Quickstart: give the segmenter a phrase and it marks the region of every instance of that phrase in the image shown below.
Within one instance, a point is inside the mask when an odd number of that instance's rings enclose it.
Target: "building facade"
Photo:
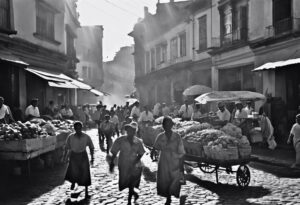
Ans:
[[[79,26],[78,17],[76,10],[76,0],[0,0],[0,14],[1,18],[0,27],[0,36],[1,82],[0,95],[4,96],[7,104],[13,108],[18,108],[24,110],[32,98],[38,98],[40,102],[40,111],[47,105],[48,101],[52,100],[57,104],[61,104],[65,103],[74,104],[75,90],[66,89],[65,87],[57,86],[48,82],[58,82],[64,80],[59,76],[64,73],[74,78],[75,65],[77,61],[74,47],[74,43],[72,39],[76,38],[76,30]]]
[[[145,13],[144,19],[137,23],[130,34],[135,40],[135,63],[136,75],[135,82],[142,102],[149,104],[156,102],[167,102],[176,101],[180,102],[182,91],[190,85],[201,84],[209,86],[216,90],[246,90],[260,92],[268,96],[269,108],[268,112],[277,130],[284,123],[288,128],[295,115],[300,104],[299,79],[299,70],[295,62],[279,68],[262,69],[261,71],[253,72],[255,68],[270,62],[285,61],[299,58],[299,28],[300,2],[296,0],[238,0],[198,0],[194,1],[158,3],[156,14]],[[163,25],[165,20],[159,18],[163,12],[162,8],[174,9],[175,7],[180,8],[181,12],[173,12],[178,18],[174,24],[168,23],[169,27]],[[181,56],[183,49],[181,49],[182,42],[187,43],[184,47],[186,56]],[[186,37],[185,42],[180,35],[185,33]],[[287,134],[280,131],[280,135]],[[286,133],[287,128],[282,128]]]
[[[102,42],[103,38],[103,26],[83,26],[78,29],[78,37],[76,41],[76,46],[77,56],[80,61],[77,65],[78,76],[93,87],[99,90],[101,90],[104,81],[103,74],[103,46]],[[93,104],[97,103],[100,99],[100,97],[93,94],[88,91],[80,90],[78,93],[78,104],[92,103]]]
[[[104,76],[105,80],[103,85],[103,89],[108,92],[114,95],[108,96],[104,99],[105,104],[111,105],[116,104],[121,105],[125,104],[125,96],[133,92],[134,88],[134,82],[135,72],[134,68],[133,47],[131,46],[126,46],[121,48],[116,54],[113,60],[111,61],[104,62],[103,68],[104,70]]]

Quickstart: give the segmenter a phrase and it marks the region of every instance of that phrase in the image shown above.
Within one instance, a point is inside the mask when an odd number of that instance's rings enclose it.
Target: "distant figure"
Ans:
[[[63,105],[61,111],[60,111],[63,118],[66,119],[71,119],[75,118],[73,116],[73,112],[71,108],[67,105]]]
[[[181,106],[180,111],[179,109],[179,114],[180,114],[182,119],[185,120],[191,120],[192,112],[193,114],[193,109],[192,105],[190,105],[188,104],[188,100],[185,100],[185,104]]]
[[[169,116],[170,114],[170,108],[165,104],[167,103],[162,103],[162,110],[161,108],[162,112],[162,116]]]
[[[154,106],[153,111],[154,118],[158,118],[160,115],[161,105],[158,101]]]
[[[26,120],[30,120],[34,118],[39,118],[40,116],[40,114],[38,106],[38,99],[36,98],[31,100],[31,104],[26,108],[25,112]]]
[[[44,111],[44,115],[48,115],[49,116],[54,117],[54,112],[55,106],[54,105],[54,101],[50,100],[52,101],[49,101],[48,106],[46,107]]]
[[[12,114],[8,106],[4,104],[4,98],[0,96],[0,124],[5,124],[9,123],[9,119],[10,120],[14,122],[14,120],[12,116]]]
[[[152,123],[154,120],[153,114],[149,111],[148,106],[144,106],[144,111],[140,114],[140,118],[139,118],[138,122],[145,123]]]
[[[135,106],[132,108],[130,116],[136,121],[137,121],[140,116],[140,104],[141,103],[137,102],[133,105]]]
[[[119,119],[115,111],[112,111],[111,114],[111,120],[115,127],[115,132],[117,135],[118,138],[120,136],[119,129],[119,123],[120,125]]]
[[[225,106],[226,105],[222,102],[221,101],[218,105],[218,109],[219,109],[216,114],[220,121],[223,121],[225,123],[229,122],[231,117],[231,114],[230,113]]]
[[[105,115],[105,120],[101,123],[100,128],[104,135],[106,139],[107,149],[106,148],[107,154],[109,154],[109,150],[111,146],[112,142],[112,137],[115,130],[115,126],[113,122],[110,121],[110,115],[106,114],[108,115]]]
[[[197,121],[195,120],[200,120],[200,119],[202,115],[200,108],[200,104],[196,104],[195,107],[195,109],[191,117],[191,120]]]
[[[76,182],[80,186],[85,186],[85,197],[88,198],[88,188],[91,184],[91,178],[88,155],[87,156],[86,147],[88,146],[90,150],[91,158],[91,165],[94,161],[94,146],[90,137],[86,134],[81,131],[83,127],[82,123],[77,121],[74,125],[75,132],[68,136],[66,143],[66,148],[65,158],[68,154],[66,153],[70,152],[70,161],[66,173],[65,180],[71,182],[71,189],[72,191],[75,187]]]
[[[293,142],[294,148],[296,152],[296,160],[294,164],[293,163],[292,168],[296,168],[300,169],[300,115],[299,113],[296,117],[296,122],[293,126],[290,132],[290,134],[287,142],[289,145],[292,141]]]

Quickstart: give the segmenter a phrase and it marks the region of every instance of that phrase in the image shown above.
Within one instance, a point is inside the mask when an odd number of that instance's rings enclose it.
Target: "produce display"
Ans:
[[[73,130],[73,127],[74,121],[70,120],[63,121],[57,120],[52,120],[51,122],[56,128],[60,129],[69,130]]]
[[[227,124],[219,130],[223,131],[226,134],[233,137],[240,138],[242,137],[242,132],[241,128],[238,127],[230,123],[227,123]]]
[[[8,140],[6,141],[13,140],[18,140],[35,138],[42,137],[47,137],[47,132],[38,125],[34,123],[28,122],[23,123],[19,121],[18,122],[10,124],[1,124],[0,127],[0,140]]]

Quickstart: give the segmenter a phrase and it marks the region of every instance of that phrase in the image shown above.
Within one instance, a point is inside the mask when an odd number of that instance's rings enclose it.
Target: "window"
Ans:
[[[163,63],[167,61],[167,43],[163,44],[162,43],[161,50],[161,62]]]
[[[204,16],[203,16],[198,19],[199,27],[199,51],[201,51],[207,49],[207,19],[206,15]]]
[[[156,47],[156,65],[162,64],[161,63],[161,46],[159,45],[157,46]]]
[[[70,56],[74,57],[75,56],[76,58],[76,54],[74,44],[74,36],[69,32],[67,32],[66,44],[67,50],[67,55]]]
[[[176,59],[178,56],[178,50],[177,37],[176,37],[172,39],[171,42],[171,50],[170,48],[171,60],[172,60]]]
[[[238,41],[243,41],[247,40],[248,32],[248,8],[247,1],[237,1],[231,5],[232,4],[227,4],[220,8],[221,24],[221,39],[222,45],[226,45],[234,43]]]
[[[82,78],[87,79],[88,77],[88,67],[86,66],[82,66]]]
[[[48,39],[53,40],[55,39],[54,27],[55,25],[55,16],[54,11],[53,11],[46,6],[45,6],[41,3],[37,3],[37,7],[36,26],[36,33],[41,36]]]
[[[155,69],[155,49],[151,49],[151,71],[154,71]]]
[[[184,31],[184,33],[179,35],[180,45],[180,57],[182,57],[186,56],[186,34]]]
[[[292,4],[291,0],[273,0],[273,23],[275,34],[280,34],[291,30],[292,28]]]
[[[93,71],[92,67],[88,67],[88,79],[92,79],[93,76],[92,71]]]
[[[8,30],[11,29],[10,18],[10,0],[0,0],[0,28]]]
[[[147,51],[146,54],[146,73],[150,72],[151,69],[150,64],[150,51]]]

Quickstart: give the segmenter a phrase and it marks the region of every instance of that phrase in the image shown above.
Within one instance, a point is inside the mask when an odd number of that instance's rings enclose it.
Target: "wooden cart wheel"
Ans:
[[[245,165],[240,165],[237,171],[236,179],[239,186],[244,188],[248,186],[250,182],[250,172],[249,168]]]
[[[210,164],[202,163],[198,163],[198,165],[201,171],[205,173],[213,173],[216,169],[216,167],[214,166],[208,165]]]

